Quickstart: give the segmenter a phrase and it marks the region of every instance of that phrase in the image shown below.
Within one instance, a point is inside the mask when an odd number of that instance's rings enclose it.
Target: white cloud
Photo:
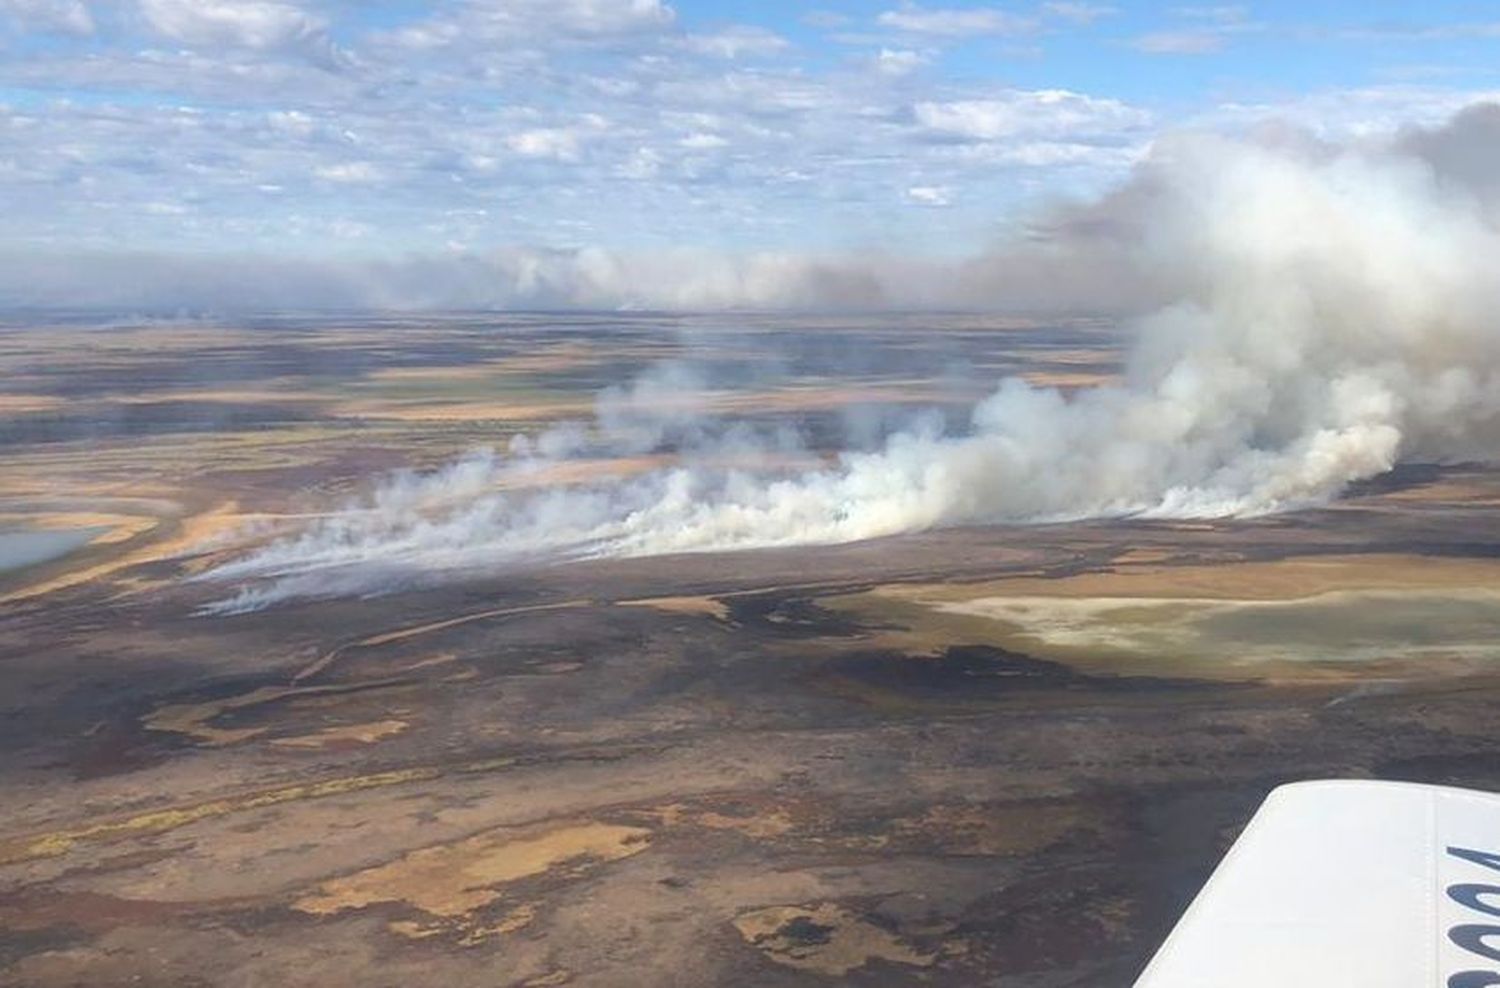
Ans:
[[[472,0],[464,5],[434,14],[431,18],[398,28],[390,36],[397,44],[408,48],[471,47],[501,41],[535,43],[553,36],[595,39],[657,31],[670,27],[676,19],[675,9],[659,0]]]
[[[808,26],[823,29],[832,29],[842,27],[850,23],[851,19],[848,15],[839,12],[824,10],[814,10],[803,15],[800,20]]]
[[[1211,54],[1221,51],[1231,38],[1259,30],[1261,26],[1248,20],[1248,9],[1238,5],[1178,7],[1173,12],[1180,18],[1191,23],[1186,26],[1149,32],[1137,37],[1131,41],[1131,46],[1141,52],[1151,54],[1179,54],[1184,55]]]
[[[1222,50],[1227,38],[1226,32],[1210,29],[1192,29],[1188,30],[1152,32],[1142,35],[1132,41],[1132,46],[1139,51],[1150,54],[1211,54]]]
[[[362,161],[354,161],[320,166],[314,169],[314,173],[320,178],[329,181],[348,184],[366,184],[380,181],[383,176],[381,170],[370,162]]]
[[[600,116],[591,114],[585,116],[580,124],[566,127],[543,127],[524,130],[508,135],[505,140],[506,146],[514,153],[524,157],[571,161],[578,159],[584,142],[593,136],[597,136],[607,129],[607,122]]]
[[[937,134],[975,141],[991,141],[1028,136],[1075,137],[1111,134],[1140,128],[1150,123],[1150,114],[1117,100],[1096,98],[1064,90],[1014,90],[999,98],[917,103],[913,113],[918,124]]]
[[[141,12],[152,29],[164,36],[187,45],[198,47],[221,45],[259,50],[287,49],[322,40],[328,22],[294,4],[272,0],[139,0]]]
[[[507,138],[507,146],[516,153],[528,157],[551,158],[567,160],[577,157],[579,145],[577,134],[571,130],[558,128],[540,128],[517,133]]]
[[[839,49],[808,44],[788,12],[743,8],[748,27],[697,15],[679,20],[663,0],[445,0],[432,4],[388,3],[379,28],[369,28],[363,4],[316,0],[77,0],[96,28],[86,47],[49,38],[17,43],[6,15],[74,9],[70,0],[0,0],[0,83],[10,107],[0,111],[0,189],[7,245],[107,245],[210,253],[228,246],[271,254],[338,252],[352,224],[363,224],[371,249],[443,251],[451,240],[484,252],[501,246],[651,248],[677,243],[730,252],[748,244],[792,251],[833,250],[853,242],[939,252],[983,241],[1039,194],[1086,195],[1125,169],[1156,132],[1143,104],[1104,99],[1108,92],[1017,91],[994,81],[1005,65],[941,57],[967,30],[987,32],[983,44],[1013,56],[1016,39],[993,32],[1035,19],[1039,44],[1095,12],[1078,0],[921,0],[922,6],[891,0],[863,7],[861,40]],[[1376,98],[1304,95],[1286,112],[1298,121],[1423,119],[1425,101],[1450,105],[1465,96],[1456,85]],[[1174,120],[1242,127],[1291,105],[1287,97],[1247,107],[1264,88],[1228,81],[1208,92],[1170,98]],[[1168,12],[1144,29],[1248,30],[1243,12]],[[907,188],[933,188],[964,209],[920,209]],[[1099,54],[1120,56],[1120,41],[1078,32]],[[188,205],[183,215],[150,204]]]
[[[879,25],[906,33],[950,37],[1015,34],[1025,33],[1035,28],[1035,20],[1018,16],[996,8],[924,8],[913,3],[905,3],[899,9],[884,11],[876,17]]]
[[[780,53],[790,46],[786,39],[775,33],[762,28],[746,26],[736,26],[711,34],[694,34],[686,36],[682,42],[683,47],[696,53],[730,59],[735,59],[745,56],[768,56]]]
[[[656,177],[661,172],[663,157],[659,152],[649,147],[638,147],[618,169],[619,174],[628,179],[643,181]]]
[[[873,64],[878,71],[889,76],[901,76],[910,74],[930,61],[930,56],[923,52],[913,50],[883,48],[873,57]]]
[[[690,150],[710,150],[724,147],[728,145],[729,141],[720,135],[703,132],[697,132],[686,136],[679,140],[679,145]]]
[[[1343,40],[1385,42],[1438,42],[1459,39],[1489,39],[1500,38],[1500,21],[1485,21],[1435,25],[1383,25],[1371,27],[1347,28],[1334,31],[1333,35]]]
[[[87,5],[80,0],[0,0],[0,16],[7,16],[24,29],[37,29],[81,36],[92,35],[96,29],[96,23]]]
[[[340,239],[351,240],[363,239],[372,235],[376,231],[368,224],[343,218],[335,218],[323,224],[329,235]]]
[[[1122,169],[1137,163],[1147,148],[1133,145],[1110,146],[1064,141],[1035,141],[1000,147],[991,157],[995,162],[1040,169],[1070,166],[1093,166]]]
[[[945,207],[950,205],[952,192],[949,188],[941,186],[912,186],[907,189],[905,194],[908,201],[914,204],[932,207]]]
[[[316,126],[312,117],[306,113],[295,110],[287,111],[274,111],[268,114],[268,121],[273,128],[279,132],[300,137],[307,137],[313,133]]]
[[[314,189],[320,210],[304,209],[295,184],[282,192],[283,203],[252,193],[275,236],[256,240],[254,227],[234,255],[179,237],[167,251],[132,250],[102,237],[93,252],[75,241],[0,244],[0,304],[41,306],[243,308],[770,307],[988,306],[1081,312],[1136,311],[1160,299],[1161,281],[1181,274],[1138,250],[1140,232],[1159,221],[1163,190],[1153,181],[1181,145],[1168,138],[1140,177],[1097,201],[1030,215],[1025,240],[1016,239],[957,266],[925,259],[911,237],[888,237],[880,254],[799,248],[755,254],[707,245],[693,237],[740,208],[760,214],[777,212],[777,200],[687,189],[663,211],[660,183],[621,179],[606,187],[588,183],[586,168],[565,170],[595,227],[580,227],[578,215],[555,218],[574,239],[619,225],[607,212],[640,184],[656,210],[648,225],[669,229],[679,246],[672,249],[492,249],[485,246],[486,209],[510,228],[546,198],[546,188],[524,187],[508,195],[498,183],[424,246],[410,235],[441,216],[431,211],[392,238],[390,223],[373,222],[352,202],[335,204],[324,189]],[[974,213],[992,222],[992,186],[976,186],[960,158],[916,160],[915,153],[900,161],[901,175],[875,171],[868,198],[854,182],[839,186],[860,212],[918,227],[943,227]],[[1493,227],[1500,230],[1500,182],[1494,165],[1499,104],[1470,110],[1453,126],[1404,131],[1398,145],[1432,169],[1404,172],[1413,187],[1441,186],[1445,199],[1457,204],[1467,191],[1484,204]],[[116,217],[173,230],[206,222],[226,191],[239,190],[259,161],[230,162],[224,186],[191,185],[175,173],[147,171],[136,198],[114,195],[119,179],[104,171],[98,180]],[[1071,141],[1022,141],[962,147],[982,175],[993,178],[1008,159],[1072,154],[1092,168],[1100,148]],[[287,238],[294,225],[322,239],[364,236],[368,247],[407,254],[403,260],[313,260]],[[1320,144],[1319,136],[1257,130],[1275,156],[1283,146],[1307,161],[1330,149],[1389,146],[1354,129],[1350,140]],[[93,116],[40,121],[37,145],[61,157],[65,133],[83,148],[104,142],[99,133],[78,139],[90,127],[112,126]],[[799,168],[809,182],[779,188],[800,199],[823,191],[815,156],[784,159],[778,176],[785,184]],[[167,161],[192,157],[201,146],[185,142],[175,116],[155,136]],[[34,205],[51,218],[67,207],[35,194],[15,196],[7,222],[19,227]],[[1412,96],[1403,126],[1443,119],[1431,93],[1426,103]],[[298,179],[306,150],[267,169]],[[26,158],[14,162],[23,173],[45,172],[49,161]],[[897,204],[934,205],[944,199],[967,208],[899,209]],[[449,241],[474,245],[473,253],[451,258]],[[1245,132],[1257,121],[1232,119],[1228,129]],[[255,116],[253,135],[265,138],[264,116]],[[1253,221],[1262,211],[1242,203],[1237,209]],[[663,176],[676,164],[661,146]],[[525,177],[522,168],[507,171],[505,185]],[[1113,148],[1123,165],[1138,151]],[[27,180],[0,169],[0,182]],[[789,214],[810,226],[822,217]],[[1394,113],[1392,95],[1377,100]],[[392,175],[402,181],[420,168]],[[178,202],[193,212],[174,215]]]
[[[657,0],[488,0],[480,5],[503,10],[523,10],[544,23],[551,22],[579,32],[597,34],[666,26],[674,22],[677,14],[672,7]]]
[[[1243,22],[1249,17],[1249,9],[1243,4],[1227,4],[1225,5],[1200,5],[1177,7],[1173,12],[1184,18],[1223,23]]]
[[[1075,0],[1053,0],[1042,5],[1042,9],[1046,14],[1081,25],[1089,25],[1100,19],[1118,13],[1118,8],[1110,5],[1082,2]]]
[[[1385,134],[1406,127],[1431,125],[1475,104],[1500,104],[1500,89],[1459,91],[1436,87],[1407,85],[1385,85],[1319,91],[1279,102],[1224,102],[1191,121],[1194,126],[1205,129],[1247,131],[1273,126],[1294,127],[1322,140],[1345,141]]]

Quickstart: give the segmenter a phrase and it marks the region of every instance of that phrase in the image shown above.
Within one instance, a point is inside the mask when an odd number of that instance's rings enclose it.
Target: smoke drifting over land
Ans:
[[[1010,299],[1028,309],[1043,291],[1087,309],[1095,302],[1128,308],[1160,303],[1137,323],[1123,381],[1071,395],[1009,379],[972,409],[968,428],[956,433],[926,419],[891,432],[877,449],[843,453],[833,462],[767,472],[724,464],[796,451],[791,438],[702,420],[688,397],[673,422],[653,423],[624,391],[605,401],[596,427],[566,429],[519,443],[513,456],[476,455],[435,474],[399,477],[356,506],[213,574],[250,581],[224,608],[250,609],[292,596],[378,591],[444,572],[522,559],[630,555],[851,541],[948,525],[1142,514],[1169,517],[1249,515],[1326,501],[1352,481],[1380,474],[1402,460],[1490,459],[1500,450],[1500,236],[1495,159],[1500,150],[1500,109],[1478,106],[1439,130],[1408,133],[1379,146],[1331,147],[1290,133],[1246,141],[1193,135],[1162,142],[1126,185],[1097,203],[1052,216],[1044,243],[990,255],[933,278],[957,299]],[[620,480],[531,491],[501,490],[581,453],[637,449],[659,439],[658,428],[676,429],[683,455],[678,465]],[[635,389],[667,388],[691,397],[694,386],[675,370]],[[844,286],[861,270],[890,297],[896,280],[851,267],[836,273]]]

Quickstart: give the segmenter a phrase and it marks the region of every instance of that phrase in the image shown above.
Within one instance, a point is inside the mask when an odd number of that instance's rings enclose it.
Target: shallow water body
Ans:
[[[0,575],[60,558],[82,547],[107,530],[103,525],[68,529],[0,529]]]

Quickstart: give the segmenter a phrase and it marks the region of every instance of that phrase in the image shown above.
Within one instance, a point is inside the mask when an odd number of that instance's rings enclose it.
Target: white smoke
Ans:
[[[1491,459],[1500,446],[1500,242],[1487,193],[1423,156],[1421,133],[1381,147],[1337,148],[1293,138],[1259,141],[1196,136],[1163,142],[1124,189],[1060,222],[1097,232],[1120,253],[1107,267],[1172,290],[1173,301],[1140,321],[1122,382],[1071,395],[1009,379],[973,409],[969,429],[955,436],[931,422],[896,431],[879,448],[793,471],[737,468],[701,455],[624,479],[539,490],[511,490],[517,476],[580,455],[591,442],[618,449],[620,408],[605,415],[601,429],[546,451],[527,443],[520,456],[472,458],[428,477],[404,477],[379,490],[371,501],[218,571],[216,577],[251,580],[224,608],[244,610],[294,596],[378,591],[440,573],[527,558],[614,556],[844,542],[950,525],[1132,515],[1183,517],[1247,515],[1324,502],[1353,481],[1382,473],[1401,460]],[[727,432],[712,428],[687,442],[690,451],[721,453]],[[764,435],[737,435],[739,449],[766,449]],[[1102,255],[1098,246],[1078,252],[1083,264]]]

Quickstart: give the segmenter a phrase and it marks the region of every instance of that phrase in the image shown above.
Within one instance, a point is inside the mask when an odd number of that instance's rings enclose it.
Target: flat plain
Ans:
[[[372,597],[292,601],[244,615],[202,613],[225,589],[200,575],[358,494],[391,469],[437,467],[468,450],[593,413],[596,394],[673,359],[706,368],[711,413],[795,428],[812,457],[828,456],[895,414],[929,406],[955,422],[1005,374],[1072,390],[1118,375],[1118,337],[1107,325],[923,316],[864,319],[624,315],[258,319],[228,325],[12,321],[0,334],[0,980],[15,985],[594,986],[740,985],[1127,986],[1268,789],[1282,782],[1335,775],[1499,787],[1500,473],[1472,465],[1405,465],[1321,508],[1237,521],[1122,520],[940,530],[850,545],[515,566]],[[572,464],[545,483],[582,484],[671,462],[666,449]]]

